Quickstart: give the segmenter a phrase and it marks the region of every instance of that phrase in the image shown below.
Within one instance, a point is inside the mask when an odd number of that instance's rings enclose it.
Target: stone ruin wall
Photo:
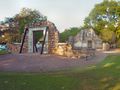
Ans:
[[[53,54],[54,52],[53,53],[54,48],[58,45],[59,39],[59,32],[54,24],[55,23],[53,23],[49,21],[43,21],[35,23],[34,23],[27,26],[28,27],[33,28],[38,27],[42,27],[47,26],[48,28],[48,52],[49,54]],[[19,53],[20,48],[21,44],[8,44],[9,50],[14,53]],[[28,53],[28,31],[27,34],[25,38],[25,41],[23,47],[22,53]],[[23,39],[23,34],[22,37]]]
[[[74,56],[73,55],[73,53],[72,46],[70,44],[64,43],[58,43],[57,45],[53,50],[54,54],[61,56],[70,57]]]
[[[59,43],[59,33],[57,29],[53,23],[49,21],[42,21],[44,22],[35,23],[30,25],[29,27],[31,28],[34,27],[32,28],[39,27],[48,26],[48,52],[49,54],[53,54],[67,57],[79,58],[85,56],[87,56],[85,55],[89,53],[80,53],[82,52],[72,50],[72,46],[70,44],[64,43]],[[20,47],[22,45],[18,44],[10,44],[9,46],[11,47],[11,51],[17,53],[19,53]],[[25,42],[23,46],[23,50],[22,53],[27,53],[28,51],[28,37],[26,34],[25,41]]]
[[[48,53],[54,53],[53,50],[58,44],[59,40],[59,33],[57,29],[56,30],[56,26],[55,28],[53,24],[52,24],[47,27],[49,27],[48,36]]]
[[[11,43],[7,44],[7,45],[9,53],[10,52],[15,53],[19,53],[21,44],[19,43]],[[23,47],[23,51],[21,52],[25,53],[29,50],[28,49],[27,47],[29,46],[25,45]]]
[[[20,44],[9,43],[8,45],[7,43],[8,51],[14,53],[18,53],[20,48]]]
[[[53,50],[57,45],[59,41],[59,32],[54,24],[55,23],[53,23],[49,21],[43,21],[41,22],[35,23],[30,25],[29,27],[31,28],[38,27],[42,27],[47,26],[48,28],[48,52],[49,54],[53,54],[54,53]],[[25,41],[28,43],[28,40]]]

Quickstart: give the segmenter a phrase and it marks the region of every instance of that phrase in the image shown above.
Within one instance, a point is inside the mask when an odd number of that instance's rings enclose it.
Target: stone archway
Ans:
[[[24,45],[28,45],[26,46],[27,50],[25,50],[29,53],[33,53],[34,50],[33,45],[34,47],[33,42],[33,33],[34,31],[38,31],[43,30],[44,31],[46,35],[44,35],[44,43],[42,45],[42,49],[43,49],[41,53],[42,54],[44,50],[44,46],[47,41],[48,45],[48,54],[50,54],[54,53],[53,50],[55,48],[59,41],[59,33],[54,23],[53,23],[49,21],[43,21],[35,23],[34,23],[30,25],[27,26],[27,28],[24,33],[22,42],[21,46],[20,53],[22,53],[22,48],[23,50]],[[26,44],[24,44],[25,41]]]
[[[36,28],[29,28],[28,37],[28,51],[29,53],[33,53],[34,51],[34,39],[33,38],[34,34],[33,36],[34,31],[41,31],[45,32],[44,35],[44,43],[42,43],[42,47],[43,49],[41,53],[45,50],[44,49],[45,42],[48,42],[48,40],[47,36],[48,38],[47,27],[38,27]]]

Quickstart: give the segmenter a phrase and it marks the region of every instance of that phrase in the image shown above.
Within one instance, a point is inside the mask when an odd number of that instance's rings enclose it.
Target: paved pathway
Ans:
[[[75,67],[79,67],[81,68],[86,67],[92,65],[94,65],[102,61],[107,55],[107,54],[99,52],[97,52],[95,57],[89,57],[88,60],[85,60],[85,58],[81,59],[75,59],[62,57],[58,56],[48,55],[30,54],[12,54],[4,55],[0,56],[0,71],[6,71],[23,72],[44,72],[48,71],[61,70],[67,69]]]

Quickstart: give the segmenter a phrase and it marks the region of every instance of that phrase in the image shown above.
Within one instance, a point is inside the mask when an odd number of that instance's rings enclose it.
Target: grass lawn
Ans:
[[[47,73],[17,73],[1,72],[0,75],[0,90],[120,90],[120,56],[116,55],[110,55],[112,56],[108,56],[104,61],[99,64],[98,65],[89,67],[82,70],[78,68],[76,68],[72,70],[67,71],[63,71]]]
[[[8,54],[8,51],[4,50],[1,50],[0,53],[0,55]]]

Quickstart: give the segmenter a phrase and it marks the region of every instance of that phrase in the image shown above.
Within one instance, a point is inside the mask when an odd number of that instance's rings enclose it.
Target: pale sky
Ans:
[[[47,16],[48,20],[54,22],[57,27],[60,32],[64,31],[64,29],[67,29],[71,27],[79,27],[83,25],[83,20],[88,16],[89,12],[93,9],[94,5],[103,1],[104,0],[0,0],[0,20],[4,20],[2,19],[6,17],[11,17],[18,13],[19,13],[20,9],[24,7],[25,7],[38,10],[44,15]]]

